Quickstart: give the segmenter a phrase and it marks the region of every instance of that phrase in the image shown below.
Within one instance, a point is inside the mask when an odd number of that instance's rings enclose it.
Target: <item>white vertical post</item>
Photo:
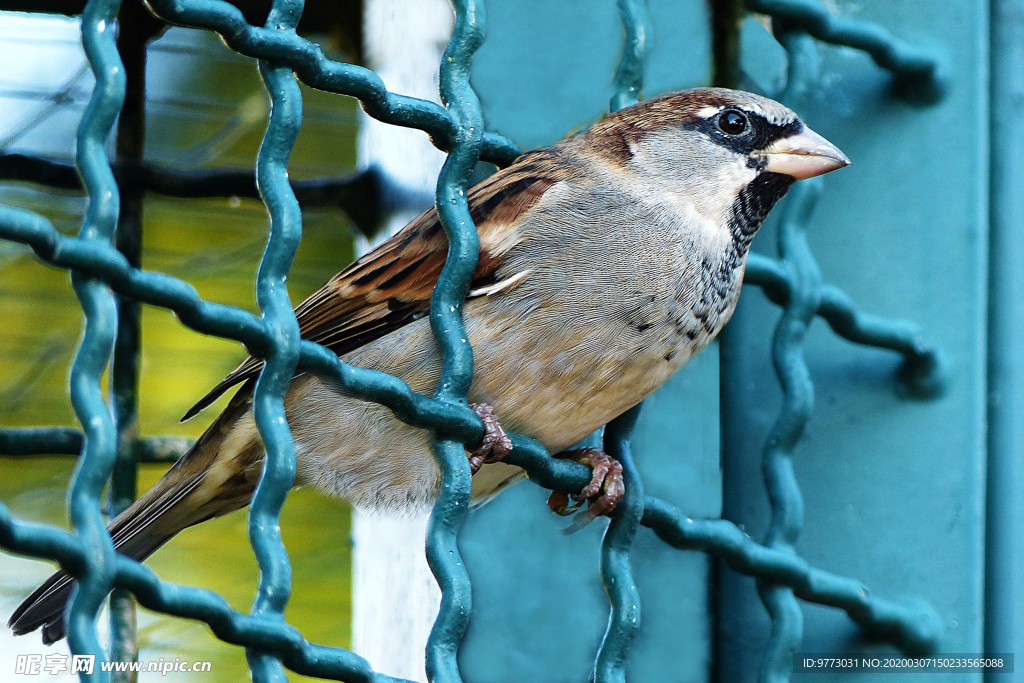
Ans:
[[[426,563],[424,550],[427,512],[397,519],[357,512],[353,517],[353,650],[382,673],[425,683],[424,646],[439,606],[440,593]],[[388,90],[438,102],[438,76],[440,61],[452,31],[454,14],[447,0],[368,0],[364,7],[364,47],[367,65],[381,76]],[[359,137],[359,164],[364,167],[374,165],[404,189],[432,197],[444,154],[435,149],[424,132],[382,124],[362,115]],[[419,212],[411,208],[391,216],[386,226],[388,236],[400,229]],[[364,251],[373,246],[364,241],[358,247]]]

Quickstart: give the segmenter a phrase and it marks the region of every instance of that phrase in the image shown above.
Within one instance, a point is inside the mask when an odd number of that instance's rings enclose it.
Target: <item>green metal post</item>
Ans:
[[[117,458],[112,473],[108,496],[107,512],[112,518],[131,505],[137,495],[137,471],[140,447],[138,412],[139,361],[141,334],[140,304],[136,301],[120,297],[117,301],[117,331],[110,371],[110,387],[117,430]],[[118,121],[116,136],[116,155],[122,168],[136,168],[143,162],[145,137],[146,53],[148,42],[162,24],[156,20],[139,4],[129,3],[121,7],[118,16],[117,49],[125,68],[126,90],[125,102]],[[132,180],[135,174],[122,172],[119,178],[121,206],[115,237],[115,245],[132,267],[141,268],[144,189]],[[112,661],[130,662],[138,659],[135,606],[130,594],[119,587],[110,596],[110,620],[111,636],[109,652]],[[111,679],[115,683],[134,683],[138,678],[136,672],[114,672]]]
[[[1024,186],[1024,170],[1019,162],[1024,151],[1024,36],[1024,3],[1020,0],[992,0],[990,32],[990,231],[988,359],[988,445],[986,510],[985,651],[994,653],[1015,652],[1024,656],[1024,595],[1024,556],[1020,549],[1024,516],[1021,493],[1024,482],[1024,422],[1020,419],[1024,408],[1024,358],[1019,335],[1024,326],[1024,243],[1021,239],[1024,215],[1020,194]],[[988,673],[986,683],[1010,680],[1013,675]]]
[[[712,84],[718,87],[736,88],[739,80],[740,25],[746,13],[744,0],[712,0],[711,5],[712,33]]]

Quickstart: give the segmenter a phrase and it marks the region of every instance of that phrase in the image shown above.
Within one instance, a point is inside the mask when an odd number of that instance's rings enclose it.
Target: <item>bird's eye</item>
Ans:
[[[746,117],[740,112],[733,110],[728,110],[721,113],[718,118],[717,123],[720,130],[730,136],[736,136],[741,134],[747,129],[748,125]]]

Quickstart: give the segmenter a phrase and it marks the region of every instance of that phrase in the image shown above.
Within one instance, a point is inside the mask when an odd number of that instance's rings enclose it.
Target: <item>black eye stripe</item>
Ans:
[[[798,119],[782,124],[770,122],[760,114],[735,108],[728,108],[709,117],[695,119],[683,125],[687,128],[700,131],[724,147],[743,155],[748,155],[758,150],[765,149],[778,140],[801,132],[804,128],[803,123]],[[722,115],[734,111],[742,114],[747,124],[745,130],[737,135],[730,135],[721,129],[720,122]]]

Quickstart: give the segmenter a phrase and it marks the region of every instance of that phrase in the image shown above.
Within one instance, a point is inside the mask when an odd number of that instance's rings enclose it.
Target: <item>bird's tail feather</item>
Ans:
[[[113,520],[108,527],[117,552],[140,561],[148,557],[182,529],[191,524],[172,515],[174,506],[198,486],[201,474],[169,490],[156,487],[147,494]],[[62,571],[54,574],[35,590],[13,613],[8,624],[16,635],[27,634],[43,626],[43,644],[50,644],[64,638],[63,611],[73,586],[73,579]]]
[[[250,486],[245,477],[233,477],[221,483],[222,476],[208,476],[215,467],[225,436],[244,410],[233,404],[203,435],[157,484],[109,524],[108,529],[117,552],[139,561],[144,560],[183,529],[215,516],[219,516],[247,505],[254,485]],[[50,577],[19,605],[10,618],[8,625],[16,635],[27,634],[41,627],[43,642],[48,645],[63,638],[65,634],[63,614],[75,580],[61,570]]]

